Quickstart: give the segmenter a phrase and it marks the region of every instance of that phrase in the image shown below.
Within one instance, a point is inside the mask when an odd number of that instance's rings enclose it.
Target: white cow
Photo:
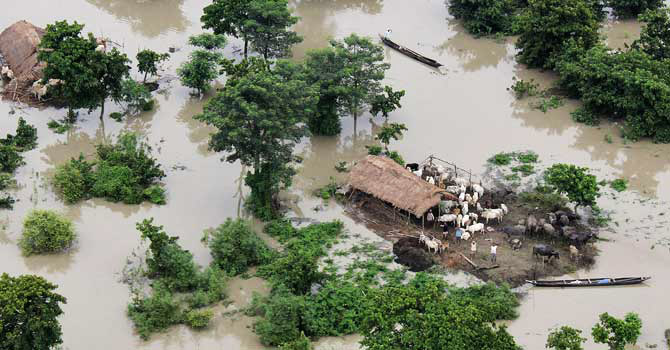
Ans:
[[[473,234],[476,232],[483,232],[485,227],[483,223],[476,223],[478,224],[474,224],[467,227],[466,230],[467,231],[471,232]]]

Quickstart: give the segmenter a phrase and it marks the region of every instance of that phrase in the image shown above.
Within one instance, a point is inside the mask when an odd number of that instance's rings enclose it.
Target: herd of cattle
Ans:
[[[507,206],[503,203],[496,205],[489,200],[482,200],[485,189],[479,184],[473,184],[467,179],[455,176],[453,172],[439,165],[427,165],[421,166],[415,162],[406,165],[407,169],[424,180],[441,188],[454,195],[440,201],[437,219],[431,210],[426,217],[429,223],[435,221],[445,228],[445,239],[448,225],[466,229],[463,238],[465,241],[478,232],[484,233],[486,229],[484,223],[478,223],[478,220],[485,220],[486,224],[493,220],[500,224],[509,211]],[[524,237],[544,235],[554,241],[562,240],[568,242],[571,258],[579,257],[579,250],[595,236],[590,232],[580,232],[574,224],[578,218],[573,212],[557,211],[548,213],[539,218],[532,214],[521,220],[516,225],[504,226],[501,230],[508,236],[508,242],[514,250],[520,250]],[[421,233],[419,239],[429,250],[436,253],[444,251],[448,246],[438,239]],[[550,258],[559,258],[559,251],[548,245],[538,244],[533,247],[533,255]],[[489,227],[489,232],[494,229]]]

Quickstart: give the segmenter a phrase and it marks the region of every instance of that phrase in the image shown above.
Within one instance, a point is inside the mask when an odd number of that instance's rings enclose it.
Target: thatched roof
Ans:
[[[38,50],[38,46],[44,33],[44,29],[37,27],[25,20],[16,22],[4,30],[0,35],[0,52],[18,80],[23,81],[34,81],[41,76],[41,67],[37,60]]]
[[[390,158],[371,155],[360,161],[351,169],[348,182],[353,189],[359,190],[391,204],[396,207],[411,213],[418,217],[422,217],[429,209],[438,205],[443,195],[453,200],[457,200],[457,198],[441,189],[423,180],[391,159]]]

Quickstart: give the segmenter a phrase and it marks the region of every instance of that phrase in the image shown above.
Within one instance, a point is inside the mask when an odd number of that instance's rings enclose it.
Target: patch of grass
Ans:
[[[539,94],[540,92],[538,83],[535,83],[534,79],[530,79],[529,81],[519,80],[515,77],[513,77],[513,83],[511,87],[507,89],[513,91],[517,99],[521,99],[527,96],[531,97]]]
[[[564,103],[563,98],[556,96],[551,96],[548,98],[541,98],[538,102],[531,104],[532,108],[540,110],[544,113],[548,112],[549,110],[554,109],[561,107]]]
[[[618,192],[621,192],[626,190],[628,186],[628,181],[625,179],[614,179],[610,184],[611,187]]]
[[[495,155],[488,159],[488,162],[495,165],[501,166],[505,166],[511,164],[511,163],[515,158],[515,154],[513,153],[507,153],[504,152],[496,154]]]
[[[546,212],[559,210],[565,208],[568,200],[558,193],[555,192],[552,188],[545,186],[537,186],[534,190],[520,193],[519,196],[519,200],[525,205],[530,208],[535,208],[537,207]]]
[[[66,121],[62,121],[50,120],[47,124],[48,128],[52,130],[54,132],[58,134],[62,134],[66,132],[72,128],[73,124]]]
[[[512,171],[516,172],[520,172],[524,177],[532,174],[536,172],[533,165],[529,164],[521,164],[523,165],[516,166],[511,168]]]
[[[539,161],[539,157],[535,152],[531,151],[526,151],[528,152],[524,152],[518,153],[516,154],[516,158],[522,163],[527,164],[532,163],[536,163]]]

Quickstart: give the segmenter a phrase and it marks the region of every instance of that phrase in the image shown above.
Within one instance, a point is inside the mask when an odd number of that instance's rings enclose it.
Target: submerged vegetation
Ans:
[[[140,140],[137,135],[130,133],[119,135],[117,144],[107,145],[101,144],[96,146],[96,160],[88,161],[81,155],[58,167],[52,181],[67,203],[75,203],[81,200],[96,197],[104,198],[114,202],[123,202],[127,204],[138,204],[146,200],[156,204],[165,204],[165,191],[156,183],[166,175],[155,158],[151,158],[151,147]]]
[[[10,186],[14,184],[13,177],[13,173],[21,166],[25,164],[21,153],[27,151],[34,149],[37,145],[37,129],[33,126],[27,123],[23,118],[19,118],[17,128],[15,134],[6,134],[6,138],[0,138],[0,209],[12,209],[15,200],[12,196],[5,192]]]
[[[19,245],[24,255],[51,253],[59,253],[69,248],[76,237],[73,224],[70,220],[55,212],[50,210],[33,210],[26,217],[23,224],[23,230]]]

